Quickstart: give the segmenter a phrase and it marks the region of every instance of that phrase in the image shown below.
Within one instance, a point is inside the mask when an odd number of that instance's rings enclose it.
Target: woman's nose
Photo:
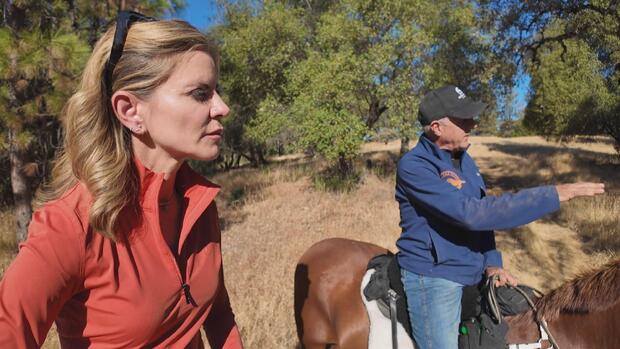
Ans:
[[[214,95],[212,100],[213,102],[211,109],[211,118],[218,119],[225,117],[229,112],[230,110],[226,103],[225,103],[221,97],[218,92],[214,92]]]

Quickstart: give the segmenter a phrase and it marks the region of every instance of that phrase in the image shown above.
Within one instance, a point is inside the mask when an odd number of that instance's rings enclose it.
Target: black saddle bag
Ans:
[[[390,254],[376,256],[371,259],[368,264],[367,269],[376,269],[368,284],[363,291],[365,298],[370,301],[376,300],[380,309],[384,316],[390,319],[388,290],[392,289],[398,296],[396,301],[397,315],[397,320],[403,327],[411,338],[413,339],[408,313],[405,293],[400,274],[400,267],[399,267],[396,254],[388,253]]]
[[[497,322],[498,319],[494,319],[487,298],[482,296],[488,291],[486,287],[486,280],[483,280],[480,285],[466,286],[463,290],[461,323],[459,329],[459,349],[486,349],[507,348],[507,344],[505,338],[509,328],[505,321]],[[510,316],[522,313],[530,309],[526,299],[517,291],[513,288],[507,287],[497,287],[495,291],[498,306],[502,316]],[[519,286],[532,300],[535,296],[535,292],[533,288],[526,286]]]

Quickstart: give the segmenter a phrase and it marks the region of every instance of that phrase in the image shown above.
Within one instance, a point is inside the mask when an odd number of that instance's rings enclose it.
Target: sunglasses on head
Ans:
[[[112,93],[112,73],[122,54],[128,31],[131,25],[136,22],[149,22],[156,21],[159,20],[153,17],[145,16],[139,13],[132,11],[120,11],[117,17],[114,38],[109,58],[104,69],[104,83],[109,97]]]

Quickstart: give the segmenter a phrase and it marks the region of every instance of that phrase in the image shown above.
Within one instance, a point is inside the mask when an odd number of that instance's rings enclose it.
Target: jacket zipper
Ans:
[[[180,269],[178,262],[164,239],[160,224],[159,225],[160,217],[160,210],[158,206],[156,209],[156,225],[157,237],[158,243],[164,247],[165,252],[169,257],[172,261],[178,278],[181,285],[180,291],[182,291],[186,304],[190,305],[190,304],[194,307],[198,307],[198,305],[191,294],[190,285],[186,283],[183,277],[183,274]],[[184,216],[180,217],[181,221],[184,221]],[[183,231],[179,231],[179,238],[182,232]]]
[[[191,294],[190,290],[190,286],[186,283],[182,283],[182,289],[185,297],[186,303],[186,304],[190,304],[195,307],[198,307],[197,303],[196,303]]]

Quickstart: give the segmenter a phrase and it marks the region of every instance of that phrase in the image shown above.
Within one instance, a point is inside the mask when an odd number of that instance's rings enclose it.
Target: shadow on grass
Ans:
[[[512,190],[547,184],[550,176],[553,184],[572,182],[584,177],[604,182],[611,191],[620,189],[620,178],[617,174],[620,169],[620,156],[581,149],[569,148],[560,148],[551,146],[528,144],[510,144],[488,143],[489,150],[502,152],[513,156],[517,156],[527,160],[527,168],[523,168],[522,164],[506,160],[499,162],[495,159],[488,159],[492,163],[488,169],[492,170],[502,167],[513,168],[514,175],[505,175],[495,176],[491,174],[485,175],[485,179],[489,187],[498,187],[504,190]],[[563,157],[570,154],[570,171],[559,171],[555,169]],[[540,169],[547,170],[548,174],[541,174]]]
[[[396,175],[396,170],[398,162],[401,156],[395,151],[373,151],[364,153],[356,163],[357,168],[363,167],[367,171],[383,179],[394,179]]]
[[[560,211],[543,217],[540,221],[566,227],[577,232],[588,251],[620,251],[620,175],[620,156],[582,149],[568,148],[529,144],[503,144],[491,143],[486,145],[492,150],[523,158],[527,162],[524,166],[523,161],[488,159],[490,171],[500,168],[513,175],[487,173],[484,178],[489,187],[500,189],[494,192],[510,191],[547,184],[557,184],[584,181],[604,182],[606,186],[606,194],[600,196],[574,199],[567,203],[563,203]]]

